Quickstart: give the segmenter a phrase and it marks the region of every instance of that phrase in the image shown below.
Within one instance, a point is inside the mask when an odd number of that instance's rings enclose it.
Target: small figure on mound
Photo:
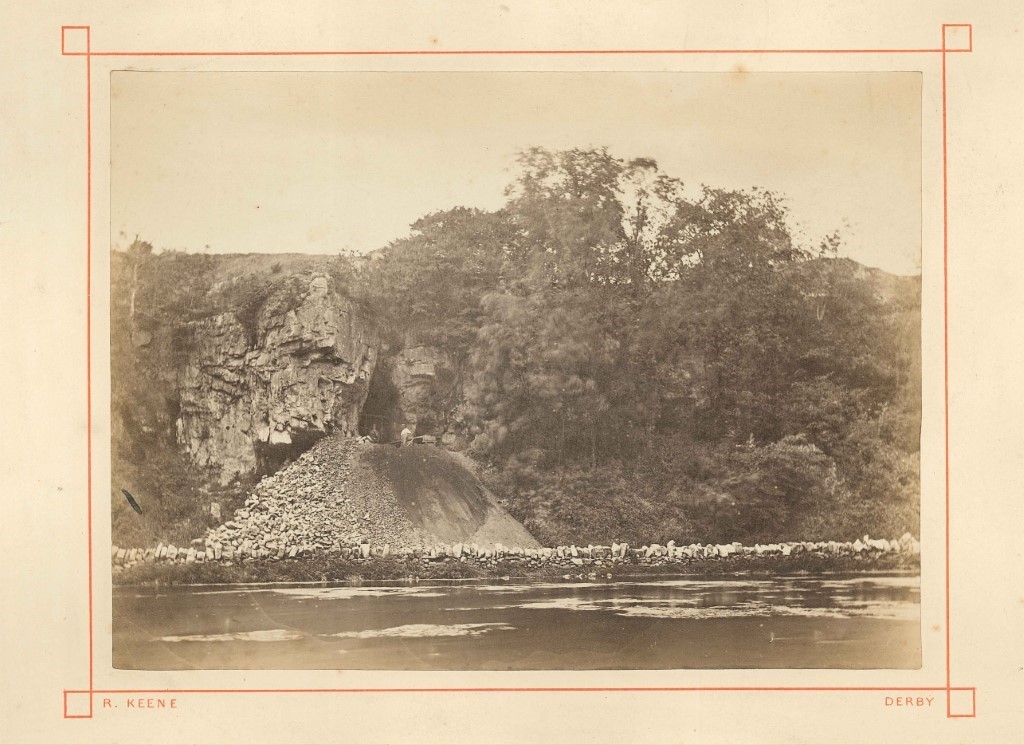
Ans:
[[[381,434],[379,429],[376,423],[372,427],[369,437],[372,443],[379,443],[381,440]]]
[[[401,432],[401,447],[411,446],[413,443],[413,432],[406,425]]]

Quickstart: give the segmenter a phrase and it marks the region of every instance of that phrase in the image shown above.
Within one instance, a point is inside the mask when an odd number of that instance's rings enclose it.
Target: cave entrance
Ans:
[[[324,432],[313,430],[294,432],[290,433],[291,443],[281,443],[257,442],[255,446],[257,462],[257,473],[260,478],[273,474],[285,467],[311,448],[321,439],[325,436]]]
[[[373,437],[376,433],[378,442],[395,442],[399,440],[402,427],[399,390],[392,383],[390,374],[383,363],[377,363],[370,380],[367,398],[361,410],[358,428],[360,435]]]

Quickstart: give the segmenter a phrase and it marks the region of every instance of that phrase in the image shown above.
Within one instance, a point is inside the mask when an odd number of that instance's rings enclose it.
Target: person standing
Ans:
[[[401,446],[404,447],[411,445],[413,442],[413,433],[406,424],[401,433]]]

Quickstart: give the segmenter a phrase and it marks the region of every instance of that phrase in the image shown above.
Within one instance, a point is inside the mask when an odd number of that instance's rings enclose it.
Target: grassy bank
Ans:
[[[171,564],[143,563],[115,572],[113,579],[115,586],[162,586],[272,582],[309,582],[382,581],[414,578],[423,580],[513,577],[535,579],[588,576],[615,577],[652,575],[691,576],[723,576],[739,574],[763,575],[830,572],[920,571],[919,557],[891,555],[859,560],[851,556],[822,556],[806,554],[798,556],[744,556],[721,560],[691,560],[668,564],[647,565],[625,562],[597,567],[590,566],[579,572],[570,572],[563,566],[525,566],[503,561],[490,566],[452,560],[425,563],[411,558],[379,558],[357,561],[328,556],[276,561],[252,561],[240,564],[210,563]]]

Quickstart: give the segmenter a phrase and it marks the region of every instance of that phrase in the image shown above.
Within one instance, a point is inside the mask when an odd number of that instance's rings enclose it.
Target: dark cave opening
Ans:
[[[318,441],[324,437],[325,433],[315,430],[290,432],[291,443],[283,443],[255,442],[255,448],[257,463],[257,475],[261,478],[275,473],[288,465],[314,446]]]
[[[401,417],[400,395],[398,390],[392,382],[384,363],[378,363],[370,379],[368,394],[360,413],[358,429],[360,435],[373,437],[377,442],[398,442],[403,424]]]

